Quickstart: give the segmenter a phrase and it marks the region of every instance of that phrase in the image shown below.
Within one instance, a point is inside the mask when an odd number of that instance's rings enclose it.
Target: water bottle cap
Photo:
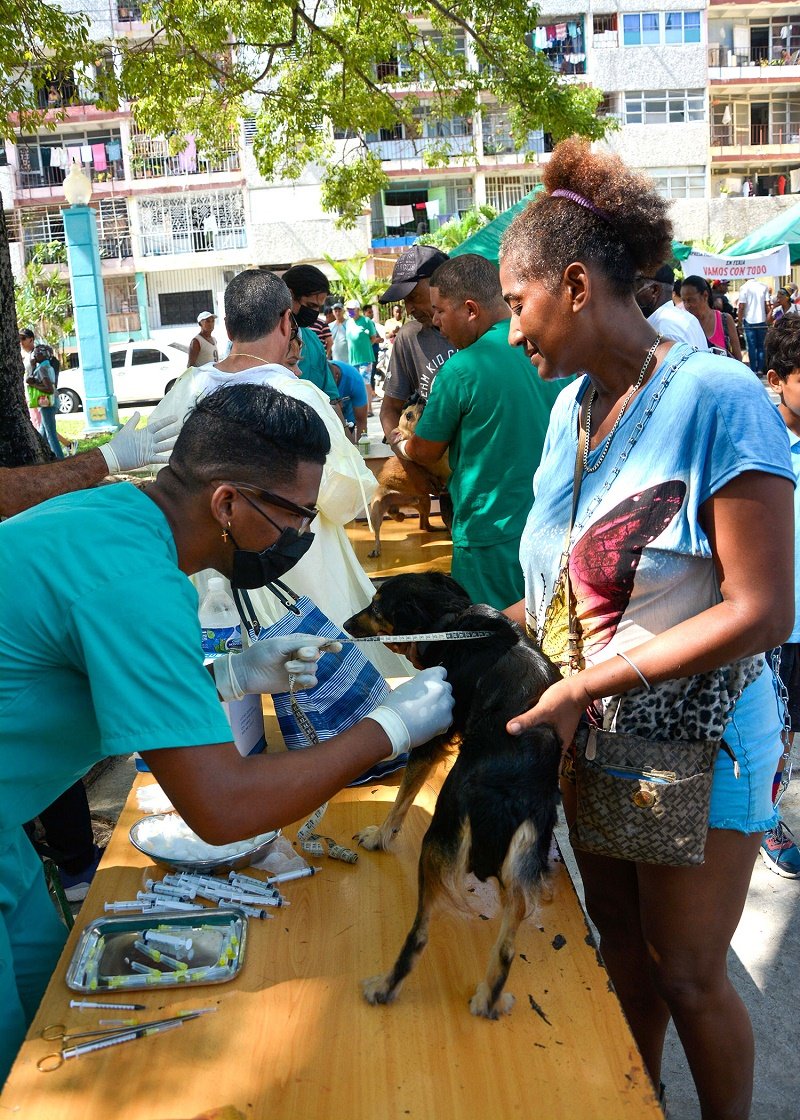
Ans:
[[[215,577],[211,577],[208,582],[208,589],[211,591],[218,591],[223,589],[224,583],[222,577],[217,576]]]

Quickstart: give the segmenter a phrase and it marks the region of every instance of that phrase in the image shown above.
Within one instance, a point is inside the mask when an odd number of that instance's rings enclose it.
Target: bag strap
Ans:
[[[570,540],[576,517],[583,473],[584,455],[588,439],[588,434],[586,422],[587,396],[591,390],[587,389],[580,406],[578,416],[578,435],[576,456],[573,479],[572,503],[569,524],[566,534],[562,558],[567,602],[568,622],[568,648],[570,673],[574,673],[584,668],[582,633],[582,627],[576,615],[574,599],[569,570],[569,554]]]
[[[258,641],[262,628],[248,590],[236,588],[232,588],[233,598],[240,617],[248,632],[251,642]],[[276,579],[271,583],[266,585],[267,589],[272,592],[285,608],[292,613],[299,616],[302,612],[297,605],[300,597],[281,581]]]

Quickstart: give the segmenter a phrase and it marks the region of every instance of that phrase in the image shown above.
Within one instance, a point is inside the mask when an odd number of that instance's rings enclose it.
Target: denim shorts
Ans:
[[[720,751],[715,765],[709,824],[711,828],[729,829],[746,833],[764,832],[777,823],[778,815],[773,806],[772,795],[773,780],[783,748],[780,737],[783,720],[781,705],[771,666],[768,660],[759,678],[748,687],[735,707],[733,717],[724,737],[736,756],[740,770],[739,778],[735,778],[733,762],[726,752]]]

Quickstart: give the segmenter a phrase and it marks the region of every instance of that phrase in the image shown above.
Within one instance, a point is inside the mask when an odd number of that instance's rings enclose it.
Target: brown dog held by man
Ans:
[[[381,555],[380,531],[384,517],[389,516],[398,521],[404,521],[403,507],[415,507],[419,509],[420,529],[431,532],[430,517],[431,495],[440,495],[445,490],[450,473],[447,452],[437,462],[430,467],[424,467],[410,460],[400,459],[394,455],[385,460],[378,477],[378,487],[370,505],[370,517],[374,531],[374,548],[368,555],[373,558]],[[408,439],[414,432],[425,405],[424,398],[415,393],[405,404],[397,426],[404,439]],[[449,503],[442,503],[442,517],[448,531],[452,524]]]
[[[543,725],[514,738],[505,731],[507,721],[531,705],[559,676],[558,671],[516,624],[489,606],[472,606],[465,591],[449,577],[434,572],[394,576],[383,583],[369,607],[345,623],[345,629],[355,636],[453,631],[484,632],[490,637],[469,640],[425,641],[401,647],[420,668],[443,664],[454,692],[454,714],[451,730],[412,752],[395,804],[383,824],[365,829],[356,838],[367,849],[387,850],[434,764],[457,745],[459,754],[443,785],[420,853],[418,906],[415,919],[394,966],[386,975],[363,981],[364,996],[372,1005],[392,1002],[426,945],[431,914],[437,905],[464,895],[464,877],[471,872],[482,882],[494,877],[499,885],[503,921],[484,976],[470,1002],[471,1013],[492,1019],[511,1010],[515,998],[503,991],[513,958],[516,933],[544,882],[559,799],[558,778],[561,750],[555,730]]]

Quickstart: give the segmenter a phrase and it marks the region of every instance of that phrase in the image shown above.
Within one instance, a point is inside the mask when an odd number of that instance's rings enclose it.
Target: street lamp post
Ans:
[[[106,313],[100,261],[96,213],[88,204],[92,193],[92,182],[74,162],[64,182],[64,193],[69,206],[61,211],[64,223],[79,360],[84,383],[84,409],[87,434],[112,431],[119,427],[118,411],[111,372]]]

